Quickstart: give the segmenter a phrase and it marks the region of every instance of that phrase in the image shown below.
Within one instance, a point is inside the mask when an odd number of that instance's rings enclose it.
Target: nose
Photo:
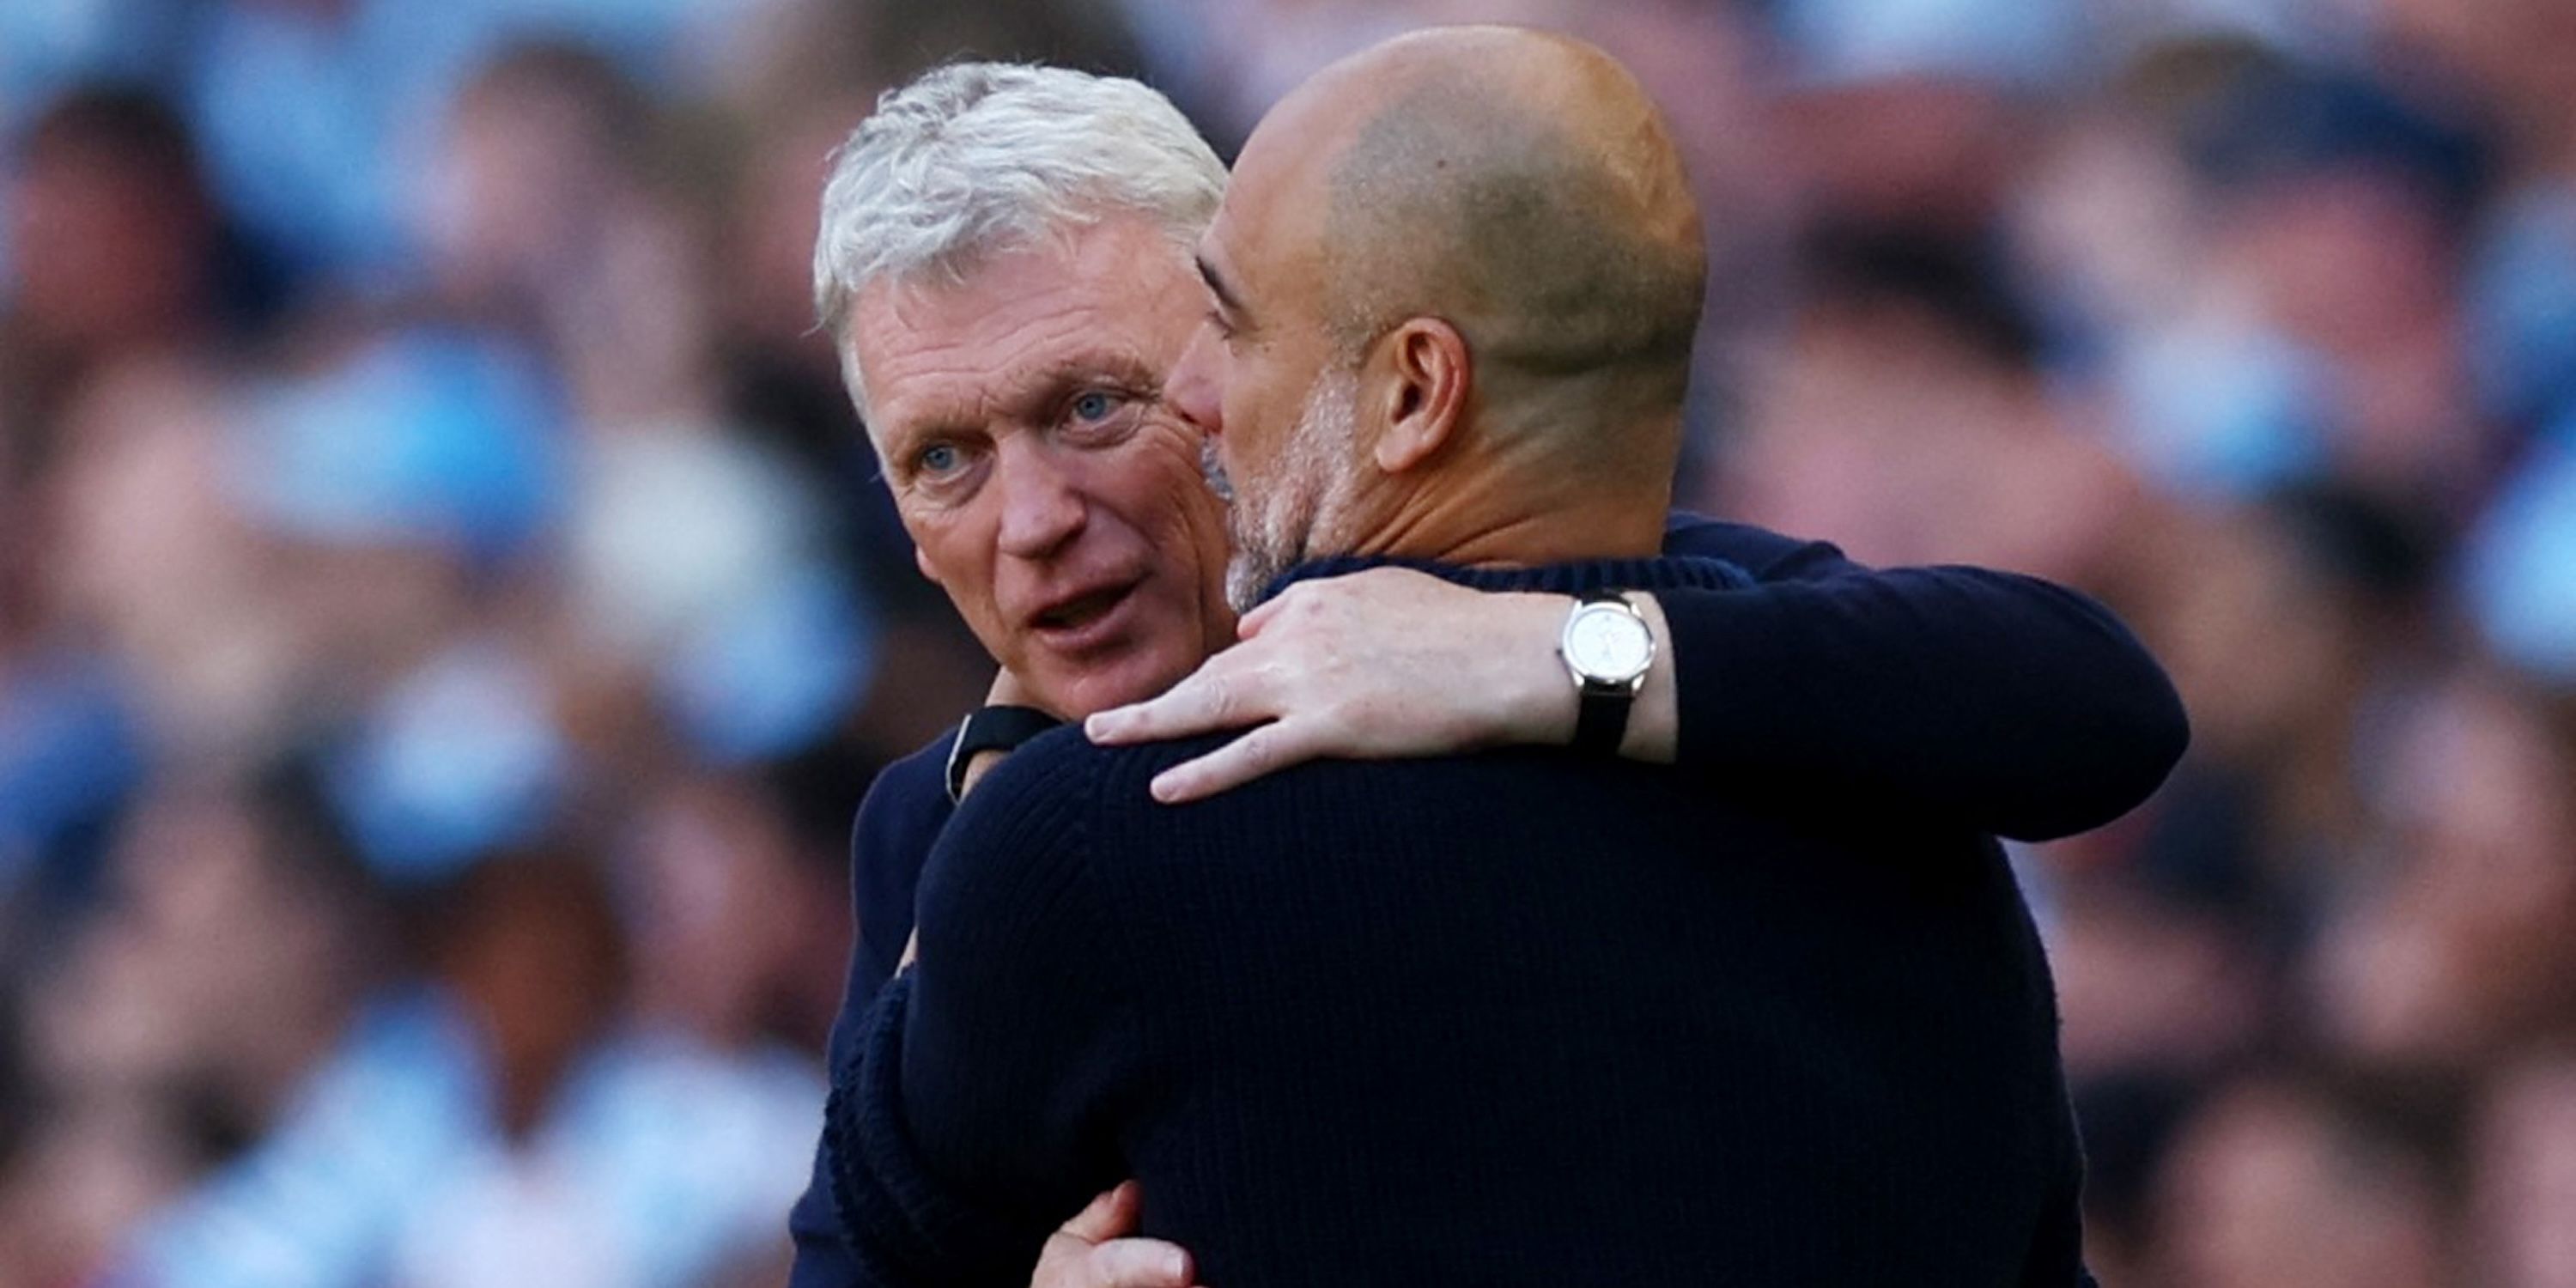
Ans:
[[[997,463],[1001,505],[998,544],[1004,554],[1023,559],[1042,559],[1058,551],[1080,533],[1086,521],[1086,503],[1074,479],[1044,445],[1022,441],[1007,445]]]
[[[1222,387],[1218,375],[1221,342],[1211,321],[1202,323],[1165,379],[1164,401],[1174,412],[1206,434],[1221,434]]]

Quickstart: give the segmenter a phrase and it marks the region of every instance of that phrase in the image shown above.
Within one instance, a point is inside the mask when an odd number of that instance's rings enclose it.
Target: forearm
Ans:
[[[888,1282],[1026,1282],[1042,1245],[1064,1219],[1123,1173],[1107,1115],[1139,1051],[1110,947],[1119,942],[1119,925],[1091,884],[1086,809],[1097,795],[1089,760],[1030,749],[1011,756],[950,823],[921,878],[917,932],[922,956],[875,997],[853,1051],[838,1066],[828,1130],[834,1189],[852,1253]]]
[[[1570,596],[1516,592],[1487,594],[1490,638],[1505,642],[1498,650],[1509,661],[1496,671],[1495,701],[1496,743],[1563,746],[1574,739],[1580,698],[1562,659],[1554,652],[1554,641],[1577,601]],[[1646,622],[1657,644],[1656,654],[1631,708],[1619,752],[1624,758],[1655,763],[1672,763],[1677,753],[1681,718],[1671,627],[1663,607],[1655,595],[1635,592],[1627,597]]]
[[[883,1285],[1007,1282],[1033,1264],[1046,1234],[1045,1228],[995,1215],[952,1189],[926,1158],[911,1129],[903,1070],[905,1042],[915,976],[907,971],[888,985],[871,1008],[851,1061],[838,1071],[826,1109],[824,1169],[846,1254],[860,1284]]]
[[[858,1282],[858,1271],[844,1239],[834,1201],[830,1167],[832,1156],[827,1144],[819,1142],[810,1186],[791,1209],[788,1225],[794,1252],[788,1288],[849,1288]]]
[[[794,1256],[788,1288],[851,1288],[862,1281],[845,1238],[834,1195],[832,1140],[829,1121],[818,1139],[809,1186],[792,1207],[788,1222]],[[881,971],[870,969],[861,946],[854,944],[841,1010],[831,1028],[826,1050],[826,1067],[837,1076],[842,1070],[856,1067],[862,1037],[871,1019],[869,1004],[892,965]]]
[[[2181,706],[2160,668],[2108,612],[2079,594],[2030,578],[1962,567],[1894,570],[1667,597],[1679,719],[1676,753],[1681,763],[1830,792],[1852,787],[1891,794],[1987,831],[2020,839],[2046,839],[2101,825],[2138,804],[2162,782],[2188,738]]]
[[[1677,757],[1681,718],[1670,620],[1658,598],[1653,595],[1639,594],[1629,597],[1647,623],[1659,647],[1632,706],[1619,753],[1625,758],[1654,763],[1672,763]]]

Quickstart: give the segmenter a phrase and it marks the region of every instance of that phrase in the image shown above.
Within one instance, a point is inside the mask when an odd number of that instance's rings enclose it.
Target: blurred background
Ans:
[[[2019,853],[2054,952],[2089,1151],[2091,1258],[2107,1284],[2246,1287],[2576,1286],[2576,224],[2576,6],[2561,0],[1030,0],[11,0],[0,21],[0,1285],[707,1286],[780,1283],[785,1209],[806,1178],[848,934],[847,822],[871,775],[979,699],[989,668],[912,562],[809,313],[808,262],[825,155],[887,85],[962,53],[1135,73],[1170,92],[1227,152],[1274,97],[1321,63],[1409,25],[1480,17],[1567,27],[1627,58],[1666,103],[1702,187],[1716,267],[1683,505],[1840,542],[1867,562],[1985,562],[2077,584],[2117,606],[2170,666],[2195,716],[2195,748],[2158,800],[2105,832]]]

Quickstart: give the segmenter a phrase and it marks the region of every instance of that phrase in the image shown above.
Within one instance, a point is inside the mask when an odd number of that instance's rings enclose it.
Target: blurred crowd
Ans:
[[[848,938],[847,821],[872,774],[978,701],[990,668],[912,563],[807,302],[816,201],[828,151],[890,83],[958,54],[1045,59],[1148,78],[1229,150],[1275,97],[1322,63],[1413,24],[1491,18],[1570,28],[1628,60],[1665,102],[1702,188],[1715,269],[1682,506],[1836,541],[1866,562],[1982,562],[2076,584],[2119,608],[2172,670],[2195,720],[2195,749],[2156,801],[2105,831],[2017,853],[2058,967],[2066,1052],[2090,1151],[2089,1255],[2106,1284],[2194,1288],[2572,1288],[2576,1260],[2576,6],[2549,0],[56,0],[0,12],[0,1286],[755,1285],[784,1275],[784,1212],[806,1179]]]

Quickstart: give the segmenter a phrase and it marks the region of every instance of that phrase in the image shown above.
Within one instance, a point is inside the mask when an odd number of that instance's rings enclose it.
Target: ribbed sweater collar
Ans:
[[[1424,572],[1454,583],[1485,591],[1526,591],[1578,595],[1605,589],[1625,590],[1736,589],[1754,585],[1752,577],[1737,565],[1716,559],[1672,556],[1584,561],[1531,566],[1458,565],[1426,560],[1382,556],[1334,555],[1302,563],[1275,578],[1262,596],[1265,601],[1300,581],[1343,575],[1380,567],[1399,567]]]

